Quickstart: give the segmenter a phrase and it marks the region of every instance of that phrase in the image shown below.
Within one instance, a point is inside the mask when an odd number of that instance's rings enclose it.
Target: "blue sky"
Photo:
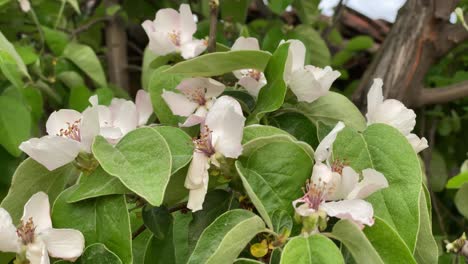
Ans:
[[[394,22],[398,11],[400,7],[404,4],[406,0],[344,0],[344,3],[349,7],[373,19],[382,19],[386,20],[390,22]],[[339,0],[322,0],[319,7],[325,15],[333,15],[333,8],[338,4]]]

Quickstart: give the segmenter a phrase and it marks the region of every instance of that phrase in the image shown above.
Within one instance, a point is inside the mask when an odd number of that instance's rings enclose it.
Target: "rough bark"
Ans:
[[[451,95],[447,97],[447,92],[442,88],[432,89],[428,92],[423,85],[423,80],[430,67],[455,46],[468,38],[468,32],[457,25],[452,25],[448,22],[450,14],[456,6],[458,0],[408,0],[399,12],[396,21],[391,30],[373,61],[366,71],[359,86],[353,95],[353,100],[360,106],[364,105],[367,92],[371,85],[374,78],[382,78],[384,83],[384,94],[386,98],[393,98],[403,101],[406,105],[414,107],[432,103],[440,102],[433,99],[438,93],[442,92],[446,94],[444,103],[448,99],[455,100],[453,92],[464,89],[452,89]]]
[[[129,87],[129,78],[127,64],[128,66],[127,47],[127,35],[125,25],[123,19],[118,16],[114,16],[110,18],[106,27],[106,31],[107,63],[109,78],[110,82],[128,91]],[[119,0],[106,0],[105,3],[106,7],[119,4]]]

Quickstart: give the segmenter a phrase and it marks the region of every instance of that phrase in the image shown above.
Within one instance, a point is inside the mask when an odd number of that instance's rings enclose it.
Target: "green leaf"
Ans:
[[[300,102],[295,105],[285,105],[281,111],[288,112],[295,112],[303,114],[305,116],[317,126],[319,121],[332,127],[339,121],[343,121],[345,125],[360,131],[364,130],[366,127],[366,121],[358,109],[349,99],[342,95],[334,92],[330,92],[326,95],[321,97],[312,103]]]
[[[441,153],[436,150],[433,150],[431,154],[430,169],[430,178],[429,182],[431,186],[431,190],[435,192],[439,192],[443,191],[448,178],[448,174],[445,160]]]
[[[78,1],[76,0],[63,0],[61,1],[66,1],[75,11],[77,14],[81,14]]]
[[[253,140],[244,145],[244,150],[243,154],[235,163],[237,171],[239,174],[244,187],[252,202],[269,227],[273,228],[271,217],[275,210],[283,210],[292,215],[293,209],[291,202],[303,195],[301,189],[311,174],[313,163],[313,154],[308,152],[300,145],[288,136],[279,135]]]
[[[42,31],[43,29],[45,41],[50,50],[57,56],[61,56],[64,52],[65,48],[69,42],[69,38],[67,34],[61,31],[56,30],[43,26],[42,27]]]
[[[79,87],[84,87],[86,86],[84,81],[82,77],[76,72],[72,71],[65,71],[58,74],[57,78],[62,82],[69,88],[71,89]]]
[[[285,246],[282,253],[280,264],[311,264],[315,263],[332,264],[345,263],[340,251],[332,241],[323,235],[317,234],[306,237],[300,236],[292,238]]]
[[[167,234],[167,231],[173,227],[169,226],[172,225],[173,220],[170,213],[166,207],[153,207],[148,205],[143,208],[142,213],[143,220],[145,225],[153,234],[156,239],[164,239]]]
[[[169,182],[167,185],[165,194],[164,199],[164,204],[169,206],[174,205],[183,201],[185,197],[187,197],[189,193],[188,189],[184,187],[186,177],[189,166],[186,166],[171,175]]]
[[[133,263],[144,263],[144,260],[146,252],[147,246],[152,236],[152,232],[147,229],[146,230],[133,240],[132,243]]]
[[[186,166],[191,160],[193,154],[194,146],[190,137],[184,131],[179,128],[167,126],[153,126],[152,128],[158,132],[166,141],[170,150],[172,158],[172,175],[178,171],[182,168]]]
[[[0,51],[2,54],[5,53],[9,55],[14,61],[19,71],[22,75],[27,77],[30,78],[25,64],[13,46],[6,38],[3,34],[4,33],[0,32]]]
[[[384,263],[412,263],[416,264],[416,262],[412,255],[412,252],[408,248],[405,243],[393,228],[392,228],[385,222],[381,219],[375,216],[375,221],[373,225],[369,227],[365,227],[363,231],[373,246],[380,256]]]
[[[82,175],[76,188],[70,193],[69,198],[66,202],[72,203],[92,198],[109,195],[118,194],[126,194],[132,192],[126,188],[117,177],[111,176],[100,167],[98,167],[89,175]]]
[[[315,23],[318,19],[320,15],[319,8],[318,8],[320,1],[321,0],[294,0],[292,4],[300,19],[303,24],[310,24],[308,25]]]
[[[105,171],[111,175],[119,178],[125,186],[149,202],[152,206],[158,206],[162,203],[166,187],[169,181],[171,173],[171,167],[172,160],[170,150],[163,136],[154,129],[148,127],[144,127],[132,131],[123,137],[115,147],[110,144],[101,136],[96,137],[92,148],[95,156]]]
[[[118,256],[113,252],[108,249],[104,244],[100,243],[96,243],[86,247],[82,256],[74,263],[81,264],[121,264],[122,262]]]
[[[78,173],[76,169],[70,164],[59,168],[53,171],[50,171],[32,159],[28,158],[19,165],[13,176],[11,186],[7,195],[0,205],[0,207],[5,208],[10,214],[14,223],[18,223],[23,211],[24,204],[30,199],[30,197],[38,192],[42,191],[48,194],[51,204],[62,191],[69,179],[76,176]]]
[[[152,74],[150,79],[148,88],[155,113],[159,120],[161,124],[166,125],[178,126],[179,123],[182,122],[182,118],[174,115],[164,100],[161,95],[164,90],[170,91],[174,91],[177,86],[183,79],[183,75],[173,74],[168,74],[163,72],[170,67],[164,66],[155,70]]]
[[[256,125],[250,125],[245,127],[243,133],[242,144],[245,144],[255,139],[262,137],[268,137],[276,135],[283,135],[290,136],[292,139],[293,137],[283,130],[280,129],[272,126]]]
[[[189,257],[189,246],[188,235],[187,237],[188,232],[189,224],[192,218],[191,213],[178,211],[178,212],[173,213],[174,220],[173,229],[173,239],[175,248],[176,256],[176,264],[186,264]]]
[[[252,0],[232,0],[228,1],[220,1],[220,9],[221,17],[224,21],[235,22],[243,24],[245,24],[246,20],[248,7],[251,1]]]
[[[25,46],[16,44],[14,47],[18,53],[18,54],[26,65],[29,65],[33,63],[38,59],[38,55],[35,50],[33,46]]]
[[[421,191],[421,195],[419,204],[420,206],[420,229],[418,233],[418,237],[414,254],[417,263],[437,263],[438,259],[439,252],[437,243],[434,238],[432,231],[432,220],[430,214],[430,208],[428,208],[427,203],[428,201],[430,204],[430,199],[426,199],[425,191]]]
[[[313,122],[304,115],[299,113],[291,112],[287,112],[273,117],[273,123],[278,127],[286,131],[297,139],[305,142],[312,146],[317,146],[319,142],[317,136],[317,128]]]
[[[220,75],[231,72],[235,70],[246,69],[256,69],[262,71],[264,70],[272,54],[264,51],[250,50],[237,50],[239,51],[218,52],[206,54],[189,60],[180,62],[165,71],[165,73],[178,74],[182,74],[188,76],[201,76],[208,77]]]
[[[3,74],[7,80],[8,80],[16,87],[21,88],[24,86],[24,82],[23,82],[21,73],[13,57],[8,53],[6,51],[0,50],[0,69]]]
[[[21,92],[24,100],[27,104],[32,118],[34,123],[38,123],[39,120],[42,116],[44,112],[43,106],[44,108],[43,98],[42,94],[39,89],[36,88],[31,86],[28,86],[23,89],[21,89]]]
[[[331,64],[331,57],[330,52],[326,43],[322,38],[320,34],[311,26],[307,25],[299,25],[293,30],[288,33],[288,39],[297,39],[303,42],[306,48],[306,65],[309,64],[320,67],[324,67]]]
[[[278,234],[281,234],[284,230],[288,230],[291,231],[293,226],[293,222],[291,216],[286,211],[282,210],[278,210],[274,211],[271,217],[272,222],[273,226],[273,230]]]
[[[242,258],[239,258],[234,261],[234,264],[262,264],[265,262],[261,262],[253,259]]]
[[[286,85],[283,79],[283,75],[289,49],[289,44],[286,43],[279,46],[269,61],[265,71],[265,75],[268,83],[260,90],[258,97],[256,106],[254,110],[247,120],[246,124],[252,124],[259,123],[260,119],[267,113],[272,112],[280,108],[283,104],[287,89]]]
[[[344,245],[351,253],[356,263],[365,263],[382,264],[384,263],[372,245],[364,234],[357,225],[352,222],[348,220],[339,220],[334,226],[331,235],[334,238],[342,242]]]
[[[143,89],[148,90],[150,78],[152,74],[156,69],[151,67],[150,66],[152,62],[153,61],[158,58],[158,55],[157,55],[151,51],[147,46],[144,51],[141,78],[141,84],[143,88]],[[162,65],[158,65],[158,67],[160,66]]]
[[[24,141],[28,140],[31,132],[31,115],[26,106],[14,98],[5,96],[0,96],[0,144],[11,154],[16,157],[20,156],[22,152],[18,147]]]
[[[356,170],[360,171],[367,168],[372,168],[384,174],[389,183],[388,187],[371,195],[367,200],[371,202],[374,209],[375,215],[381,218],[393,228],[394,228],[404,241],[412,253],[415,247],[417,235],[419,228],[419,202],[422,180],[422,173],[420,164],[416,154],[406,138],[396,129],[390,126],[382,124],[375,124],[368,127],[363,133],[359,133],[347,128],[340,132],[334,144],[334,155],[335,159],[347,162]]]
[[[98,58],[93,50],[88,46],[80,44],[74,42],[70,42],[66,47],[63,53],[63,56],[73,62],[77,66],[85,73],[96,83],[98,87],[107,87],[107,83],[106,79],[105,74],[101,65]]]
[[[273,12],[279,15],[281,15],[290,4],[291,4],[292,0],[270,0],[269,2],[268,0],[268,5]]]
[[[145,263],[176,263],[175,250],[173,240],[173,217],[166,208],[157,208],[159,207],[152,208],[146,207],[143,212],[143,218],[146,226],[153,232],[153,236],[148,242],[145,257]]]
[[[372,38],[368,36],[357,36],[350,39],[345,48],[348,52],[349,51],[355,52],[369,49],[373,46],[374,42]]]
[[[257,234],[265,229],[265,225],[261,218],[251,212],[245,210],[237,209],[226,212],[216,219],[202,234],[194,250],[187,263],[188,264],[198,264],[203,263],[207,264],[224,263],[232,263],[253,237]]]
[[[188,244],[190,251],[194,251],[193,250],[203,231],[219,216],[227,211],[237,207],[238,205],[237,201],[233,193],[229,193],[223,190],[214,190],[207,193],[205,200],[203,204],[203,210],[192,213],[192,219],[189,225],[188,232]]]
[[[132,248],[130,222],[124,195],[113,195],[96,198],[74,203],[66,203],[70,199],[70,195],[77,186],[73,186],[62,192],[55,202],[52,211],[52,219],[54,228],[70,228],[79,230],[84,234],[86,247],[96,243],[101,243],[118,256],[122,262],[128,264],[132,263]]]
[[[79,86],[77,87],[71,88],[69,98],[68,104],[68,108],[76,110],[80,112],[84,111],[90,104],[88,100],[92,94],[90,90],[87,87],[83,86]]]
[[[464,183],[461,187],[457,192],[454,199],[454,202],[457,208],[461,215],[468,219],[468,205],[466,202],[468,198],[468,183]]]
[[[446,185],[446,188],[451,189],[456,189],[460,188],[463,184],[468,182],[468,171],[465,171],[455,176],[449,180],[448,181]]]

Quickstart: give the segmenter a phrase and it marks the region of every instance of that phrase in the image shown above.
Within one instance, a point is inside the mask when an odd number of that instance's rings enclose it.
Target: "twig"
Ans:
[[[146,227],[143,223],[132,235],[132,240],[133,240],[146,230]]]
[[[421,96],[419,96],[418,104],[419,106],[424,105],[436,104],[445,103],[468,96],[468,81],[465,81],[443,87],[435,88],[425,88],[421,90]]]
[[[57,18],[54,25],[54,29],[57,29],[58,25],[59,24],[63,14],[65,6],[67,1],[63,0],[61,4]]]
[[[133,42],[132,43],[129,39],[127,43],[127,44],[129,47],[140,55],[141,55],[145,52],[139,47]]]
[[[72,31],[72,36],[74,37],[79,34],[87,30],[93,26],[94,25],[101,22],[109,21],[110,19],[107,17],[98,17],[100,18],[93,19],[88,22],[89,23],[84,24]]]
[[[216,41],[217,25],[218,15],[219,1],[217,0],[210,0],[210,27],[208,43],[208,52],[214,52],[216,48]]]

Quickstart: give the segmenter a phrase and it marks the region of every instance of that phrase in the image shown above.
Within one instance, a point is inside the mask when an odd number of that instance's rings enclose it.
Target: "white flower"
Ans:
[[[298,40],[288,40],[289,45],[290,43],[288,57],[286,63],[283,77],[286,83],[292,91],[297,97],[299,101],[304,101],[309,103],[314,101],[320,97],[327,94],[333,82],[341,75],[340,72],[332,70],[332,68],[328,66],[322,69],[311,65],[304,65],[305,63],[306,50],[304,44]]]
[[[139,90],[137,93],[135,103],[129,100],[117,98],[112,99],[110,106],[98,105],[98,99],[96,95],[89,98],[89,100],[93,107],[98,108],[99,116],[100,134],[107,139],[110,143],[115,144],[124,136],[129,132],[137,128],[137,127],[145,125],[149,118],[153,112],[150,96],[145,90]]]
[[[29,260],[31,264],[50,264],[49,256],[71,261],[75,261],[83,252],[85,243],[83,235],[80,231],[72,229],[54,229],[51,222],[49,200],[47,194],[40,192],[33,195],[25,205],[23,214],[20,225],[17,227],[13,226],[11,215],[4,209],[0,207],[0,251],[17,253],[19,255],[24,256]]]
[[[187,127],[202,123],[208,111],[212,106],[217,96],[221,95],[225,88],[224,84],[210,78],[205,78],[199,77],[197,78],[193,78],[185,79],[175,88],[182,93],[179,93],[163,90],[162,97],[165,101],[173,113],[173,114],[181,116],[188,117],[184,123],[180,126]]]
[[[196,148],[193,155],[193,158],[189,167],[184,186],[190,190],[187,207],[193,211],[201,210],[208,187],[208,170],[211,164],[220,167],[217,157],[222,156],[229,158],[237,158],[242,152],[242,147],[241,143],[245,118],[242,113],[240,104],[234,99],[228,96],[223,96],[218,98],[208,113],[205,121],[201,128],[201,132],[200,139],[195,141]]]
[[[239,81],[238,83],[246,89],[248,93],[255,97],[257,97],[261,88],[266,85],[267,81],[263,72],[255,69],[243,69],[241,70],[237,70],[233,72],[235,76]],[[235,51],[236,50],[260,50],[259,44],[257,39],[251,37],[247,38],[243,37],[239,37],[232,46],[231,50]]]
[[[416,122],[416,115],[413,110],[409,109],[400,101],[393,99],[388,99],[384,100],[382,88],[383,82],[381,78],[376,78],[373,83],[367,95],[367,106],[368,110],[366,116],[368,125],[376,123],[383,123],[394,127],[397,129],[406,137],[417,153],[428,147],[427,141],[424,137],[420,138],[410,132],[414,129]]]
[[[307,216],[320,211],[324,211],[328,216],[351,220],[360,226],[366,225],[370,226],[374,223],[373,216],[373,208],[371,204],[362,199],[366,197],[378,190],[388,187],[388,183],[384,175],[373,169],[366,169],[362,171],[363,179],[359,182],[359,174],[355,172],[352,168],[343,164],[338,161],[331,163],[330,160],[332,150],[332,146],[338,134],[344,127],[343,123],[339,122],[335,127],[321,142],[317,148],[315,155],[316,163],[313,168],[313,172],[310,181],[307,182],[306,189],[304,196],[294,201],[293,205],[297,213],[302,216]],[[322,163],[326,160],[326,164]]]
[[[82,114],[74,110],[64,109],[53,112],[49,117],[46,123],[46,130],[48,135],[40,138],[32,138],[20,144],[19,148],[27,154],[33,159],[40,163],[49,170],[53,170],[71,162],[76,158],[81,151],[91,153],[91,147],[94,137],[99,134],[99,122],[97,108],[87,108]]]
[[[30,11],[31,10],[31,6],[29,0],[18,0],[18,1],[20,5],[21,10],[26,13]]]
[[[149,48],[155,53],[160,56],[176,52],[181,52],[182,57],[186,59],[196,57],[205,50],[207,46],[206,41],[202,40],[194,39],[193,35],[196,31],[196,24],[189,5],[187,4],[182,4],[179,9],[180,13],[173,9],[169,8],[158,10],[154,21],[146,20],[142,25],[149,39]]]

